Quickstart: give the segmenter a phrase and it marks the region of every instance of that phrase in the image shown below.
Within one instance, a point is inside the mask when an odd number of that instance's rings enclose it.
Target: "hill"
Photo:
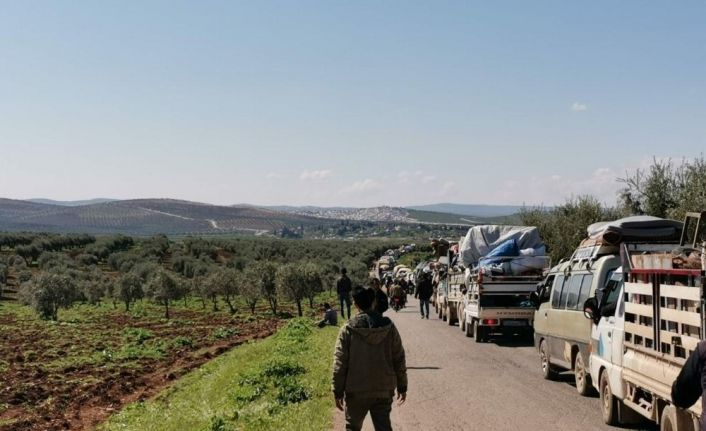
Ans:
[[[295,228],[302,226],[322,225],[321,219],[293,214],[288,214],[265,209],[239,206],[231,207],[168,199],[145,199],[116,201],[80,206],[64,206],[9,199],[0,199],[0,230],[17,231],[21,230],[59,232],[102,233],[121,233],[137,235],[150,235],[158,233],[173,234],[214,234],[247,232],[254,233],[263,233],[285,228]]]
[[[116,201],[116,199],[104,198],[98,198],[86,200],[66,201],[61,201],[49,199],[41,198],[28,199],[29,203],[30,202],[62,206],[79,206],[90,205],[109,202]]]
[[[422,211],[427,211],[454,214],[481,218],[509,216],[518,213],[522,208],[522,206],[514,205],[497,205],[467,204],[440,203],[435,204],[412,206],[407,207],[407,209]]]

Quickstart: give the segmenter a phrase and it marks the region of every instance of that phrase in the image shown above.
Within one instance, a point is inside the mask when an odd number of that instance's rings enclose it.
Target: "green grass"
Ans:
[[[219,431],[236,430],[328,430],[332,427],[330,380],[333,348],[338,328],[330,327],[317,329],[309,318],[291,320],[286,327],[270,338],[240,346],[188,374],[154,399],[128,406],[98,429],[105,431],[117,431],[138,430],[142,431],[173,430]]]

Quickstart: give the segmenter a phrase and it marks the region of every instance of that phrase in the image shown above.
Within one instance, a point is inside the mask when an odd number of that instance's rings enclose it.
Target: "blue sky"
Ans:
[[[700,1],[666,2],[623,1],[375,2],[371,1],[73,2],[3,2],[0,18],[0,196],[15,198],[49,197],[54,199],[171,197],[223,204],[403,205],[448,201],[464,203],[517,204],[560,203],[572,195],[590,193],[609,203],[615,202],[616,178],[649,163],[652,157],[693,158],[706,149],[706,3]]]

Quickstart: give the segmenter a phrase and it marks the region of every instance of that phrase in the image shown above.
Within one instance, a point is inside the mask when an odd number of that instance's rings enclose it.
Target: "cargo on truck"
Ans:
[[[534,309],[529,299],[531,293],[536,290],[537,283],[543,280],[545,271],[549,268],[550,262],[536,227],[484,225],[471,227],[462,241],[460,249],[460,261],[464,268],[463,300],[458,309],[460,329],[477,342],[487,341],[492,334],[510,334],[520,332],[531,335],[534,315]]]
[[[617,425],[634,422],[637,417],[643,417],[659,424],[661,430],[680,431],[699,431],[700,402],[686,410],[674,407],[671,396],[672,385],[688,357],[704,337],[704,242],[706,238],[706,213],[688,213],[682,230],[681,223],[671,221],[675,230],[680,232],[680,241],[667,241],[661,236],[637,242],[622,238],[620,245],[621,268],[584,304],[584,312],[592,324],[590,370],[594,386],[600,394],[602,419],[608,424]]]

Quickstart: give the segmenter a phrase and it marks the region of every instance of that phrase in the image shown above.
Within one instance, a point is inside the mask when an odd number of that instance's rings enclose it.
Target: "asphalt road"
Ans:
[[[555,431],[592,430],[618,430],[602,423],[598,397],[581,397],[573,386],[573,375],[566,372],[561,381],[546,381],[541,377],[538,355],[530,340],[493,338],[487,343],[476,343],[462,333],[457,325],[451,327],[437,318],[432,307],[429,320],[421,320],[418,308],[418,302],[411,297],[407,307],[396,314],[392,309],[386,313],[396,324],[401,334],[406,352],[409,383],[408,400],[402,407],[393,406],[392,419],[394,429],[403,431],[422,430],[481,430],[485,431],[528,430]],[[345,430],[343,414],[335,410],[335,430]],[[363,430],[373,430],[369,416]]]

